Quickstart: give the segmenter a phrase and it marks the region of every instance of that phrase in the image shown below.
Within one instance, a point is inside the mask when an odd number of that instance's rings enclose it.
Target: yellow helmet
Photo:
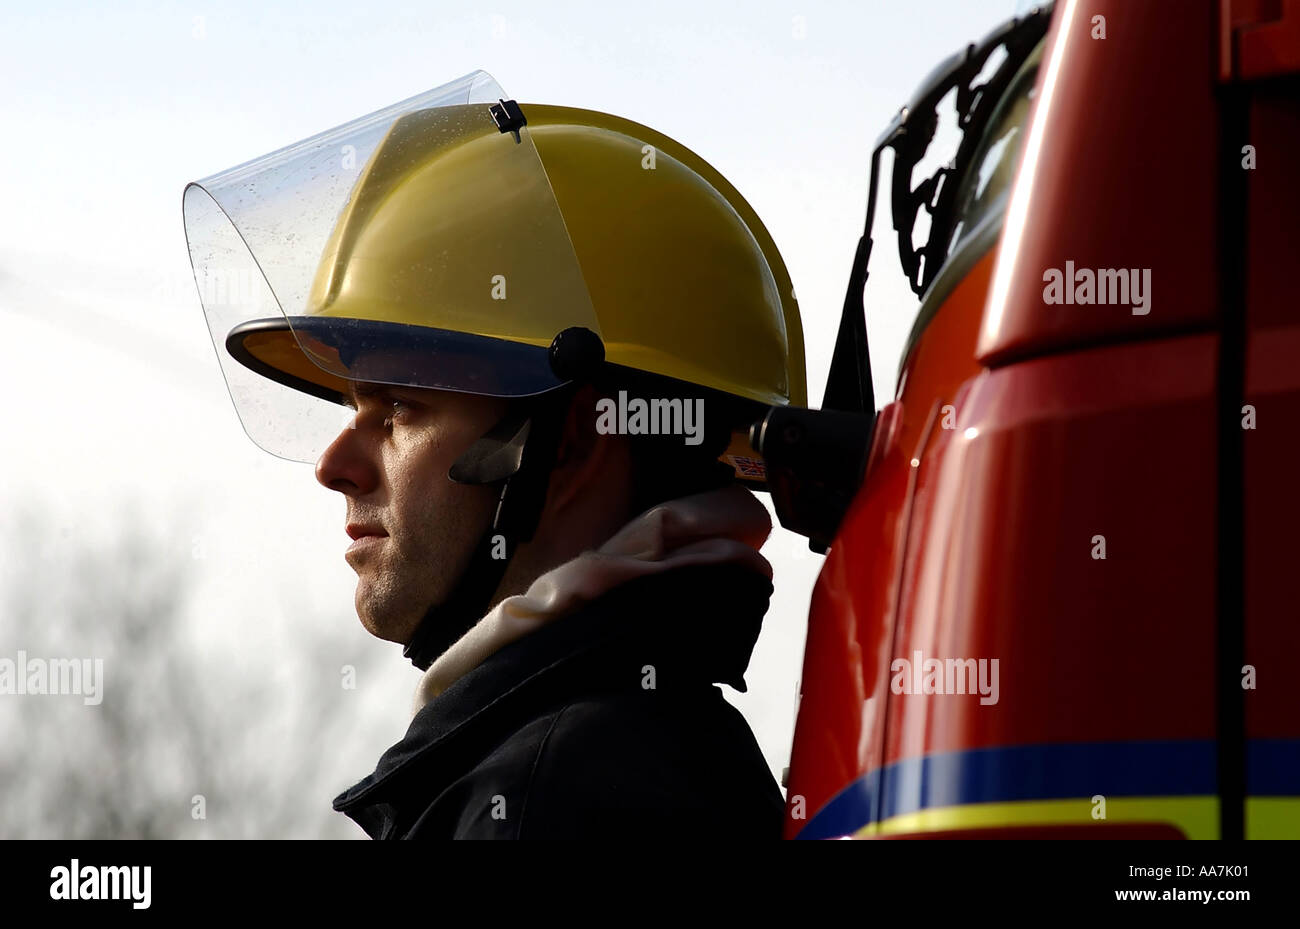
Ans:
[[[333,418],[308,442],[302,414],[275,416],[279,404],[254,393],[248,370],[318,399],[341,402],[352,379],[516,397],[536,396],[567,381],[555,363],[556,338],[568,329],[585,329],[598,336],[605,364],[751,407],[806,404],[803,334],[792,285],[782,258],[759,218],[735,189],[701,157],[668,137],[630,120],[590,110],[508,101],[486,74],[479,73],[186,188],[186,229],[201,292],[228,269],[244,258],[253,285],[226,303],[205,294],[205,309],[226,374],[247,430],[258,443],[283,456],[310,461],[338,430]],[[761,464],[745,445],[737,422],[737,443],[728,451],[739,476],[761,476]],[[223,347],[245,370],[226,364]]]

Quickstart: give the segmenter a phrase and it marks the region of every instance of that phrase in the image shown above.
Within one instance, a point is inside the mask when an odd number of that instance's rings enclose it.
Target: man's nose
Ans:
[[[318,459],[315,470],[317,481],[327,488],[341,493],[357,495],[367,494],[378,485],[378,470],[367,452],[354,418],[339,434]]]

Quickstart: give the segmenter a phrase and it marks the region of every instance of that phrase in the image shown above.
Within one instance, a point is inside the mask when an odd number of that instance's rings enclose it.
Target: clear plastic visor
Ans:
[[[313,462],[347,424],[353,412],[342,404],[355,381],[510,397],[532,396],[562,385],[550,366],[548,350],[556,334],[575,325],[601,334],[563,218],[526,125],[512,126],[499,101],[510,99],[489,75],[480,71],[187,186],[183,198],[184,222],[192,266],[210,335],[242,424],[256,444],[281,457]]]

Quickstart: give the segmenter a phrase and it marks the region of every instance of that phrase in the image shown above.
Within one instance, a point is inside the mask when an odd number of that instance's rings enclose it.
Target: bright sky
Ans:
[[[116,506],[138,507],[202,565],[195,618],[210,634],[260,644],[270,622],[287,648],[321,616],[350,612],[355,576],[344,560],[343,499],[316,483],[310,466],[276,460],[246,439],[224,386],[195,292],[180,218],[183,185],[473,71],[484,68],[516,99],[610,111],[656,128],[695,150],[727,176],[757,210],[786,258],[804,314],[811,399],[819,404],[851,260],[864,216],[870,147],[883,127],[935,63],[1013,14],[1015,0],[858,0],[854,2],[589,4],[520,2],[393,5],[350,3],[78,3],[6,4],[0,14],[0,199],[7,222],[0,224],[0,380],[7,396],[2,506],[35,505],[62,529],[109,539]],[[777,592],[748,677],[750,693],[727,695],[747,715],[776,774],[787,763],[809,596],[821,562],[799,538],[779,529],[763,551],[775,566]],[[893,272],[894,247],[879,224],[868,317],[878,396],[889,397],[915,301]],[[392,703],[391,743],[403,732],[417,672],[391,647],[391,678],[378,698]]]

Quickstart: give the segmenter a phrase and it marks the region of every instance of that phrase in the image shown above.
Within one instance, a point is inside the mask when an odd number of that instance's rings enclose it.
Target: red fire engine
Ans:
[[[822,410],[773,409],[751,437],[766,458],[777,515],[828,555],[813,595],[788,789],[786,837],[1053,836],[1235,838],[1300,837],[1300,615],[1294,574],[1300,548],[1300,312],[1294,288],[1300,257],[1300,0],[1061,0],[1007,23],[938,66],[884,132],[872,156],[866,227],[854,264]],[[863,302],[883,153],[889,153],[889,204],[902,269],[919,302],[894,396],[875,410]],[[961,135],[954,157],[925,179],[913,174],[931,146],[942,101],[954,101]]]

